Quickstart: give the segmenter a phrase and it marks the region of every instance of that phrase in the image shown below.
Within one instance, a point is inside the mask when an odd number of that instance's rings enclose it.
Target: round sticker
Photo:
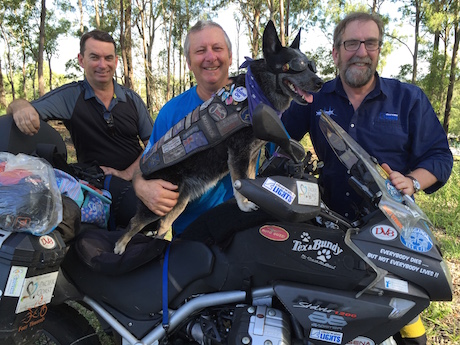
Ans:
[[[401,235],[401,241],[403,245],[410,249],[414,251],[421,252],[426,252],[430,251],[433,246],[432,240],[427,233],[423,230],[419,228],[413,228],[404,231]]]
[[[275,241],[284,241],[288,239],[289,237],[289,233],[284,229],[280,227],[273,225],[265,225],[259,229],[259,233],[266,238]]]
[[[46,249],[52,249],[56,247],[56,243],[54,239],[50,236],[46,235],[39,237],[39,242],[42,247]]]
[[[398,234],[397,230],[390,226],[386,225],[375,225],[371,230],[371,234],[372,232],[373,236],[381,240],[388,241],[393,240],[397,238]]]
[[[240,102],[244,101],[247,97],[247,91],[245,87],[241,86],[239,86],[234,90],[232,95],[234,100],[238,102]]]

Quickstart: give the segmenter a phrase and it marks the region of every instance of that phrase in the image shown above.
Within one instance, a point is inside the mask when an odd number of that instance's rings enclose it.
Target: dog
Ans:
[[[251,112],[257,103],[264,102],[268,104],[280,113],[287,109],[292,99],[301,104],[311,103],[313,98],[310,92],[316,92],[322,87],[323,81],[316,74],[315,65],[299,50],[300,38],[300,30],[290,47],[282,47],[273,22],[269,21],[263,33],[263,59],[251,60],[246,74],[241,74],[233,78],[233,83],[220,90],[215,96],[196,109],[174,127],[152,147],[146,147],[140,166],[145,179],[164,179],[178,186],[179,195],[177,203],[169,213],[162,217],[157,216],[141,203],[136,214],[130,221],[124,234],[117,242],[114,249],[115,253],[122,254],[131,238],[149,224],[158,220],[155,237],[163,238],[176,218],[181,214],[190,201],[201,196],[229,172],[233,183],[238,179],[255,178],[257,158],[260,149],[267,143],[255,137],[250,122]],[[234,194],[240,210],[247,212],[257,209],[257,205],[248,200],[234,189]],[[189,151],[196,151],[191,157],[184,155],[188,144]],[[180,155],[185,157],[180,161],[173,159]]]

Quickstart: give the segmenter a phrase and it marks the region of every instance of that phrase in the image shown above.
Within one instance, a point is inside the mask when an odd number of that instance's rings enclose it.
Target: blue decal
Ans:
[[[423,230],[419,228],[411,228],[411,229],[403,231],[400,236],[402,244],[408,248],[414,251],[421,252],[426,252],[430,251],[433,246],[432,240],[427,233]]]
[[[402,202],[402,196],[401,194],[391,182],[388,179],[384,181],[388,192],[393,199],[398,202]]]

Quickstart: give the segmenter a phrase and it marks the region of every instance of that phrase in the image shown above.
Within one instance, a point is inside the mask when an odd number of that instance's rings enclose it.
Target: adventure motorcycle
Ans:
[[[132,345],[197,343],[205,345],[230,344],[298,345],[325,344],[375,345],[384,341],[421,313],[433,301],[449,301],[453,298],[451,277],[432,232],[432,224],[412,199],[404,196],[391,185],[384,170],[345,132],[325,114],[321,115],[320,126],[331,147],[349,170],[351,183],[369,201],[370,211],[352,224],[330,210],[322,203],[316,177],[304,171],[308,158],[300,144],[288,137],[279,119],[267,108],[260,106],[253,116],[254,131],[259,138],[279,144],[279,151],[264,163],[265,169],[255,180],[236,180],[235,188],[261,208],[259,213],[241,213],[235,205],[226,206],[234,212],[226,218],[210,223],[229,228],[225,231],[211,229],[199,240],[188,234],[169,242],[136,235],[122,257],[111,252],[117,237],[108,231],[88,229],[68,248],[57,231],[40,237],[24,233],[0,232],[0,344],[9,344],[99,344],[98,338],[86,319],[65,302],[76,301],[93,311],[106,331],[112,334],[118,344]],[[238,223],[236,230],[227,224]]]

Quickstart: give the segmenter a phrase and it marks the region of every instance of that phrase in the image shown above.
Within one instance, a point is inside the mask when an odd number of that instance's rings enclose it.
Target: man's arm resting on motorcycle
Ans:
[[[134,173],[132,182],[137,196],[151,211],[160,216],[163,216],[169,212],[176,205],[179,195],[177,190],[178,186],[164,180],[158,179],[147,180],[143,177],[139,167]]]
[[[405,194],[412,196],[415,192],[415,191],[412,179],[404,175],[399,172],[391,170],[388,164],[384,163],[383,162],[382,167],[389,175],[390,180],[394,186]],[[420,184],[420,190],[423,190],[433,185],[438,181],[436,177],[432,173],[425,169],[421,168],[418,168],[408,174],[410,176],[416,179]]]
[[[22,133],[29,135],[33,135],[37,133],[40,127],[40,118],[38,113],[32,105],[27,101],[23,99],[19,99],[14,101],[8,106],[7,110],[7,114],[11,114],[17,126]]]

